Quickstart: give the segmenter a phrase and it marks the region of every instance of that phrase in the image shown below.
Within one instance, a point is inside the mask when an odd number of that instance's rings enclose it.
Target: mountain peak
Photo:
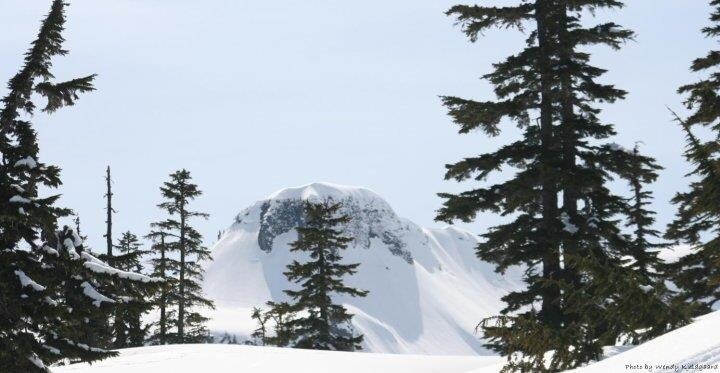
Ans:
[[[347,199],[371,201],[369,200],[378,200],[385,201],[378,194],[368,188],[353,186],[349,186],[326,182],[316,182],[296,187],[291,187],[282,189],[271,194],[268,198],[270,200],[282,200],[286,199],[299,200],[308,200],[315,201],[329,199],[340,201]]]
[[[352,235],[355,239],[354,244],[369,248],[373,239],[378,239],[385,243],[393,254],[400,256],[408,263],[412,263],[412,255],[406,248],[401,238],[410,227],[407,222],[400,219],[386,201],[376,193],[366,188],[319,182],[296,187],[286,188],[272,194],[266,199],[241,212],[236,219],[236,227],[245,229],[251,226],[258,226],[258,242],[261,250],[268,252],[272,251],[275,238],[293,230],[304,223],[303,201],[325,201],[342,202],[341,212],[351,217],[349,224],[344,227],[345,233]],[[412,227],[419,231],[420,227]]]
[[[474,249],[478,242],[474,235],[455,228],[427,229],[397,215],[383,198],[369,189],[328,183],[313,183],[307,185],[283,189],[243,210],[213,248],[214,261],[208,264],[203,288],[208,296],[215,300],[218,308],[213,314],[210,329],[217,334],[228,332],[246,338],[255,327],[249,317],[251,308],[272,301],[284,301],[288,298],[284,290],[297,288],[283,274],[289,264],[298,258],[298,253],[291,252],[290,243],[297,239],[296,228],[304,224],[303,201],[332,199],[343,204],[339,212],[351,218],[342,228],[344,235],[354,238],[342,255],[345,263],[360,263],[356,274],[347,279],[350,286],[370,291],[368,298],[337,297],[355,315],[353,326],[365,337],[363,349],[374,352],[453,354],[489,354],[472,332],[479,319],[495,314],[501,309],[500,299],[508,290],[517,288],[519,274],[498,275],[493,266],[476,259]],[[243,327],[236,326],[241,318]]]

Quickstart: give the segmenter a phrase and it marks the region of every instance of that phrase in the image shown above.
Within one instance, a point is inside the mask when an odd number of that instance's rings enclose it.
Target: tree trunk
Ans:
[[[112,200],[111,177],[110,166],[108,166],[106,172],[106,195],[107,203],[106,210],[107,214],[106,223],[106,235],[105,233],[107,248],[107,254],[108,258],[112,257],[113,253],[112,252],[113,245],[112,240],[112,214],[114,211],[112,205]]]
[[[576,121],[574,109],[575,99],[572,77],[568,67],[572,60],[573,47],[570,43],[568,32],[567,0],[560,0],[558,7],[559,17],[558,17],[559,63],[563,68],[559,69],[560,87],[561,96],[560,100],[561,120],[562,166],[565,177],[563,183],[563,202],[562,207],[563,211],[571,222],[578,220],[578,201],[580,196],[576,182],[578,177],[576,173],[577,141]],[[572,262],[565,259],[563,269],[566,279],[578,290],[581,286],[581,280]],[[562,246],[564,255],[572,254],[576,257],[582,256],[577,241],[570,235],[566,235]],[[567,315],[569,322],[573,320],[573,315]]]
[[[163,345],[167,344],[166,333],[167,335],[167,319],[166,315],[167,289],[167,284],[163,284],[161,291],[160,306],[159,304],[160,312],[160,319],[159,323],[160,329],[160,338],[159,343]],[[161,260],[160,263],[160,278],[164,279],[166,278],[165,271],[165,236],[161,234],[160,251]]]
[[[185,235],[186,233],[186,220],[185,201],[184,190],[185,186],[181,184],[180,186],[181,190],[179,211],[180,215],[180,232],[179,245],[180,257],[179,280],[178,320],[178,335],[179,343],[185,343],[184,332],[185,310],[185,269],[186,241]]]
[[[540,52],[539,56],[541,100],[540,109],[540,124],[541,152],[540,156],[542,187],[542,222],[543,232],[540,244],[544,249],[542,278],[546,281],[554,281],[560,276],[560,258],[559,247],[556,239],[557,235],[556,228],[558,221],[558,209],[557,186],[553,169],[556,162],[554,148],[552,90],[553,74],[550,57],[553,51],[551,46],[552,40],[549,25],[551,21],[551,0],[537,0],[536,7],[536,18],[538,34],[538,40]],[[555,285],[546,285],[542,292],[542,302],[540,317],[545,324],[553,328],[560,328],[562,323],[560,298],[561,294],[559,287]]]

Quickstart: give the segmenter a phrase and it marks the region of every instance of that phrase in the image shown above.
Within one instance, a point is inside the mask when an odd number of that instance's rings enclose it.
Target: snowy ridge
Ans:
[[[301,201],[330,199],[343,203],[343,210],[353,219],[344,232],[356,238],[352,245],[343,255],[346,261],[361,263],[358,274],[348,279],[349,285],[370,291],[368,298],[339,298],[355,314],[354,327],[365,336],[364,349],[371,352],[452,355],[490,354],[474,332],[475,327],[482,318],[496,314],[502,307],[500,297],[521,285],[519,273],[513,272],[504,275],[494,274],[494,267],[477,259],[474,252],[477,241],[473,234],[454,228],[426,229],[396,215],[388,203],[369,189],[322,183],[313,183],[302,187],[283,189],[243,210],[213,249],[214,261],[208,265],[204,285],[207,296],[216,301],[217,309],[209,314],[211,331],[218,336],[227,332],[235,335],[241,340],[247,338],[255,327],[249,316],[252,307],[264,305],[268,300],[286,300],[283,290],[292,288],[282,273],[296,255],[288,252],[288,244],[296,239],[295,229],[302,221]]]

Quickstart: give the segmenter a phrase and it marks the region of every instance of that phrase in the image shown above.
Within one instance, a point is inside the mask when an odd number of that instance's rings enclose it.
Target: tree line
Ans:
[[[694,317],[709,312],[720,298],[720,242],[717,236],[720,219],[718,140],[720,136],[719,75],[720,51],[712,51],[692,63],[691,70],[700,74],[699,81],[678,88],[691,115],[684,119],[672,113],[686,135],[685,157],[693,166],[689,191],[678,193],[671,202],[677,206],[677,216],[664,232],[654,229],[655,214],[649,207],[653,197],[647,186],[656,181],[661,167],[652,157],[642,154],[637,145],[629,150],[610,141],[616,134],[616,126],[602,121],[600,104],[611,104],[623,99],[628,92],[600,81],[606,70],[593,64],[588,47],[600,45],[617,50],[634,37],[634,32],[613,22],[592,23],[596,11],[622,9],[623,0],[527,0],[504,6],[456,5],[447,11],[472,43],[486,31],[496,27],[504,32],[521,31],[527,36],[523,49],[499,62],[482,77],[493,86],[496,100],[480,101],[448,96],[441,98],[460,134],[478,132],[497,137],[505,126],[515,124],[522,132],[522,138],[488,153],[468,157],[446,167],[446,180],[481,182],[479,187],[456,194],[440,193],[444,201],[436,220],[472,222],[481,211],[507,216],[507,222],[485,231],[477,248],[478,258],[495,264],[499,273],[511,267],[523,267],[525,288],[505,295],[502,314],[483,320],[479,326],[488,347],[507,357],[506,371],[540,372],[570,369],[602,357],[602,347],[620,343],[637,344],[686,324]],[[691,254],[669,264],[657,258],[660,249],[681,243],[691,246]],[[701,31],[709,38],[720,36],[720,1],[712,0],[711,25]],[[498,183],[484,182],[489,175],[500,171],[513,177]],[[628,187],[626,193],[619,193],[608,186],[612,180],[624,180]],[[705,142],[692,131],[698,126],[712,130],[712,137]]]
[[[166,213],[162,220],[150,224],[150,231],[143,237],[151,243],[150,250],[144,250],[141,240],[137,235],[129,231],[123,232],[114,244],[112,239],[107,240],[106,253],[99,256],[101,260],[121,270],[141,273],[162,280],[162,284],[149,292],[142,293],[131,287],[120,287],[120,292],[128,299],[115,307],[111,314],[100,316],[109,321],[109,330],[104,341],[113,349],[142,346],[148,344],[206,343],[213,340],[205,324],[208,319],[199,312],[200,308],[214,308],[213,302],[203,296],[201,286],[203,275],[201,262],[211,260],[209,249],[202,244],[202,236],[191,224],[193,219],[207,219],[209,214],[192,210],[189,204],[202,193],[192,179],[189,171],[182,169],[170,174],[169,179],[159,188],[164,201],[156,206]],[[112,217],[116,212],[112,206],[112,184],[111,173],[109,165],[106,171],[106,237],[113,237]],[[152,310],[158,311],[157,321],[145,325],[141,318]]]

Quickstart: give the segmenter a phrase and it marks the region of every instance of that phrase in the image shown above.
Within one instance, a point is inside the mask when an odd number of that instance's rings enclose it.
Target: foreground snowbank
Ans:
[[[81,364],[52,369],[54,373],[156,373],[160,372],[183,373],[222,373],[226,372],[269,373],[440,373],[498,373],[505,362],[503,358],[495,356],[431,356],[333,352],[234,345],[173,345],[137,348],[121,350],[120,356],[93,365]],[[720,311],[699,318],[692,324],[657,338],[639,346],[578,370],[580,373],[603,372],[720,372]]]
[[[578,370],[583,373],[598,372],[684,372],[720,372],[720,310],[698,318],[692,324],[668,333],[625,352],[621,353],[589,366]]]
[[[237,372],[250,373],[258,372],[267,373],[380,373],[384,372],[401,373],[465,373],[470,371],[477,372],[498,372],[504,360],[498,357],[392,355],[388,354],[334,352],[233,345],[172,345],[135,348],[122,350],[119,357],[109,359],[92,365],[80,364],[52,369],[54,373],[157,373],[161,372],[180,373],[233,373]]]

